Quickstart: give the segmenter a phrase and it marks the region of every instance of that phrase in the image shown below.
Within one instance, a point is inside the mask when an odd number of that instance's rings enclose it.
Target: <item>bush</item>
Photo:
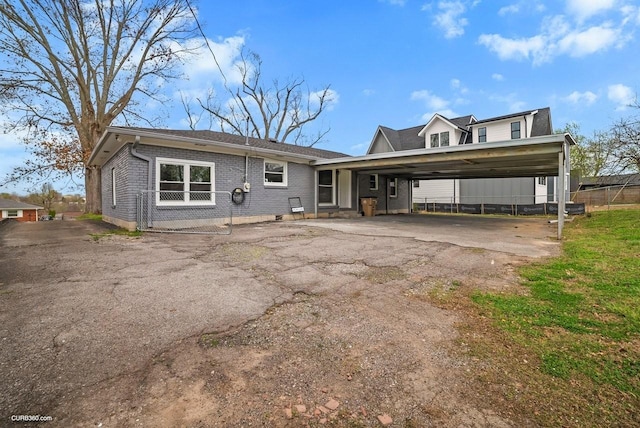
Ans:
[[[48,213],[50,219],[54,219],[56,215],[56,211],[54,210],[49,210]]]

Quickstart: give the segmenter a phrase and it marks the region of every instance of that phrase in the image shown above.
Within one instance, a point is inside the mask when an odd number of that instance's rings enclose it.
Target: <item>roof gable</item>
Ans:
[[[396,131],[390,128],[382,126],[378,126],[373,138],[366,153],[370,154],[374,152],[381,152],[376,150],[376,146],[379,141],[383,141],[388,145],[389,150],[383,150],[384,152],[389,151],[393,152],[395,150],[390,140],[398,137],[395,135]]]

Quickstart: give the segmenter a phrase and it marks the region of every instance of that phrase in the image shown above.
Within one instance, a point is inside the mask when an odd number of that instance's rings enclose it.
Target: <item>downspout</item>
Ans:
[[[140,136],[136,134],[134,143],[130,147],[130,154],[134,157],[142,160],[146,162],[148,166],[147,175],[147,188],[146,188],[148,196],[147,197],[147,212],[149,215],[151,208],[151,197],[152,183],[151,158],[141,154],[136,149],[140,142]],[[152,227],[152,221],[148,214],[148,227]],[[140,221],[141,219],[141,212],[140,214]]]

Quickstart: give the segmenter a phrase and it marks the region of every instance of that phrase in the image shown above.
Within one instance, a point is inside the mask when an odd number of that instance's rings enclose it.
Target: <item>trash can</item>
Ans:
[[[364,216],[368,217],[372,217],[376,215],[375,214],[377,203],[377,199],[372,197],[365,197],[367,198],[362,198],[360,199],[362,207],[364,214]]]

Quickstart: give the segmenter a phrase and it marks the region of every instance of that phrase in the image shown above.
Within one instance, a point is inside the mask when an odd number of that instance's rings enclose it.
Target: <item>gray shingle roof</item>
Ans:
[[[43,207],[30,204],[19,201],[10,200],[6,199],[0,199],[0,209],[42,209]]]
[[[472,114],[451,119],[444,117],[462,130],[468,131],[470,125],[474,125],[512,118],[526,115],[537,110],[532,126],[532,131],[530,136],[533,137],[553,134],[553,130],[551,122],[550,108],[547,107],[491,118],[485,119],[477,121]],[[414,127],[398,130],[383,126],[378,126],[387,138],[395,151],[425,148],[425,141],[423,137],[419,137],[418,134],[426,125],[422,125]],[[466,139],[458,144],[469,144],[473,141],[471,132],[468,132],[461,137]]]
[[[245,136],[207,130],[180,130],[149,128],[127,127],[126,130],[137,130],[181,137],[199,139],[214,142],[219,142],[240,145],[244,146],[246,142]],[[256,148],[275,150],[287,153],[302,155],[326,159],[342,157],[348,157],[349,155],[343,153],[310,147],[307,147],[249,137],[249,145]]]
[[[424,148],[424,139],[417,134],[424,125],[410,128],[400,130],[396,130],[382,126],[379,127],[386,137],[396,152],[397,151]]]

